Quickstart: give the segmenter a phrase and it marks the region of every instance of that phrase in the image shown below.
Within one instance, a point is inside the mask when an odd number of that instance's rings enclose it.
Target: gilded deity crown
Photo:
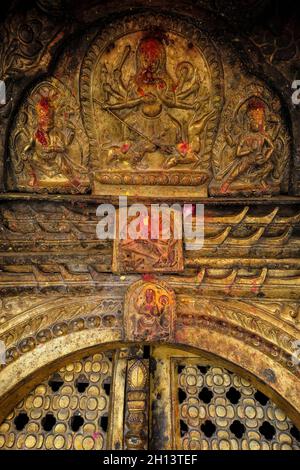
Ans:
[[[265,109],[265,104],[258,98],[251,98],[248,103],[247,109],[248,113],[259,116],[264,115]]]
[[[247,110],[248,114],[258,123],[261,130],[263,130],[265,118],[265,105],[261,99],[257,98],[251,98],[248,103]]]

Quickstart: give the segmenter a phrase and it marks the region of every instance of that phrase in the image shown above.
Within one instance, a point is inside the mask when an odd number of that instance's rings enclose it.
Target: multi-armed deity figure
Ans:
[[[106,110],[122,123],[122,143],[108,147],[107,163],[113,165],[126,161],[133,167],[147,168],[152,166],[153,160],[160,161],[159,166],[167,169],[179,165],[189,164],[195,167],[201,163],[199,136],[213,113],[207,109],[198,115],[202,103],[200,95],[201,87],[201,81],[198,70],[189,62],[181,62],[177,65],[175,73],[178,80],[175,83],[167,69],[166,49],[162,40],[154,35],[145,37],[140,40],[136,52],[135,73],[125,81],[122,71],[123,67],[131,52],[131,46],[127,45],[124,50],[119,63],[113,72],[109,74],[107,70],[102,75],[105,79],[103,85],[103,101],[101,107]],[[185,113],[179,115],[178,111],[190,111],[189,116]]]

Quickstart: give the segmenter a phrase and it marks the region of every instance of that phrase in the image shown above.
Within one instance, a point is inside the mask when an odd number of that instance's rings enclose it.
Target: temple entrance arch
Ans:
[[[137,2],[83,2],[54,11],[47,0],[37,0],[18,13],[17,0],[3,22],[3,46],[0,50],[0,68],[7,95],[0,103],[0,259],[0,448],[7,449],[297,449],[299,445],[300,411],[300,279],[299,260],[300,186],[298,109],[291,99],[291,83],[300,57],[294,18],[280,29],[279,36],[266,35],[267,27],[260,21],[258,1],[250,1],[251,23],[235,21],[234,15],[247,20],[246,9],[231,0],[223,18],[217,2],[169,2],[171,9],[156,0],[139,6]],[[165,203],[177,210],[167,238],[152,236],[152,218],[145,215],[152,206]],[[122,210],[143,202],[145,211],[141,221],[142,237],[123,236]],[[99,206],[109,205],[115,217],[115,240],[99,236]],[[203,224],[204,244],[194,243],[186,229],[197,226],[198,205],[205,205]],[[295,39],[295,44],[285,45],[285,26]],[[159,215],[157,232],[166,233]],[[179,225],[183,236],[175,238]]]
[[[290,417],[290,406],[277,396],[271,388],[249,375],[249,372],[215,355],[195,349],[165,344],[112,343],[83,350],[44,366],[39,372],[40,381],[29,389],[30,380],[23,384],[23,393],[19,387],[19,400],[14,402],[12,411],[4,419],[0,427],[0,445],[2,449],[82,449],[86,450],[115,449],[169,449],[188,450],[225,449],[240,450],[257,449],[269,450],[300,449],[299,432]]]

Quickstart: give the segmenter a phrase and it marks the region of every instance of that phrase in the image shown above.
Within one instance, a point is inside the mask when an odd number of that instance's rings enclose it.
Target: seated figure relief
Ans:
[[[267,178],[274,167],[271,159],[274,149],[274,145],[271,138],[265,130],[265,107],[262,101],[254,99],[248,102],[247,115],[249,130],[241,138],[236,150],[236,157],[234,161],[225,172],[222,186],[225,193],[232,182],[239,178],[243,178],[247,181],[260,183],[263,191],[267,186]],[[229,131],[226,138],[230,139]]]
[[[13,164],[18,185],[26,190],[38,191],[40,190],[77,193],[86,191],[89,186],[89,179],[87,174],[86,161],[88,156],[86,138],[78,122],[79,114],[74,98],[70,95],[53,79],[54,84],[50,83],[42,83],[34,90],[19,116],[12,136]]]
[[[166,197],[255,196],[273,195],[287,192],[289,161],[291,154],[291,135],[279,97],[263,80],[255,76],[240,60],[237,52],[224,46],[220,40],[186,22],[152,14],[117,21],[90,36],[90,42],[77,51],[76,60],[66,51],[61,54],[53,71],[53,76],[38,83],[24,99],[16,115],[15,123],[9,138],[10,156],[8,164],[8,189],[21,191],[63,193],[83,193],[90,191],[96,195],[114,195]]]
[[[210,186],[210,194],[230,195],[238,193],[251,194],[264,194],[280,192],[280,184],[286,169],[289,150],[289,140],[275,107],[274,111],[270,109],[270,105],[258,96],[252,96],[244,101],[235,115],[235,120],[224,123],[223,139],[218,142],[216,152],[220,152],[221,158],[217,161],[215,179]],[[222,148],[218,146],[222,141]]]
[[[138,281],[129,288],[126,294],[126,305],[124,314],[126,335],[130,340],[145,341],[167,341],[173,336],[174,318],[176,303],[174,292],[169,288],[165,282],[154,279],[150,281]]]

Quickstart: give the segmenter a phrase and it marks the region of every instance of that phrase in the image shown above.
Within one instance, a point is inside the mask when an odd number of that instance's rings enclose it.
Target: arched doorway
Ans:
[[[300,450],[300,433],[289,416],[288,405],[279,407],[274,392],[263,384],[259,384],[249,374],[216,356],[198,351],[190,351],[165,345],[138,345],[126,344],[119,348],[108,350],[102,348],[66,358],[63,364],[49,374],[45,367],[42,374],[44,378],[23,397],[0,425],[0,449],[81,449],[86,450],[123,449],[231,450]]]

